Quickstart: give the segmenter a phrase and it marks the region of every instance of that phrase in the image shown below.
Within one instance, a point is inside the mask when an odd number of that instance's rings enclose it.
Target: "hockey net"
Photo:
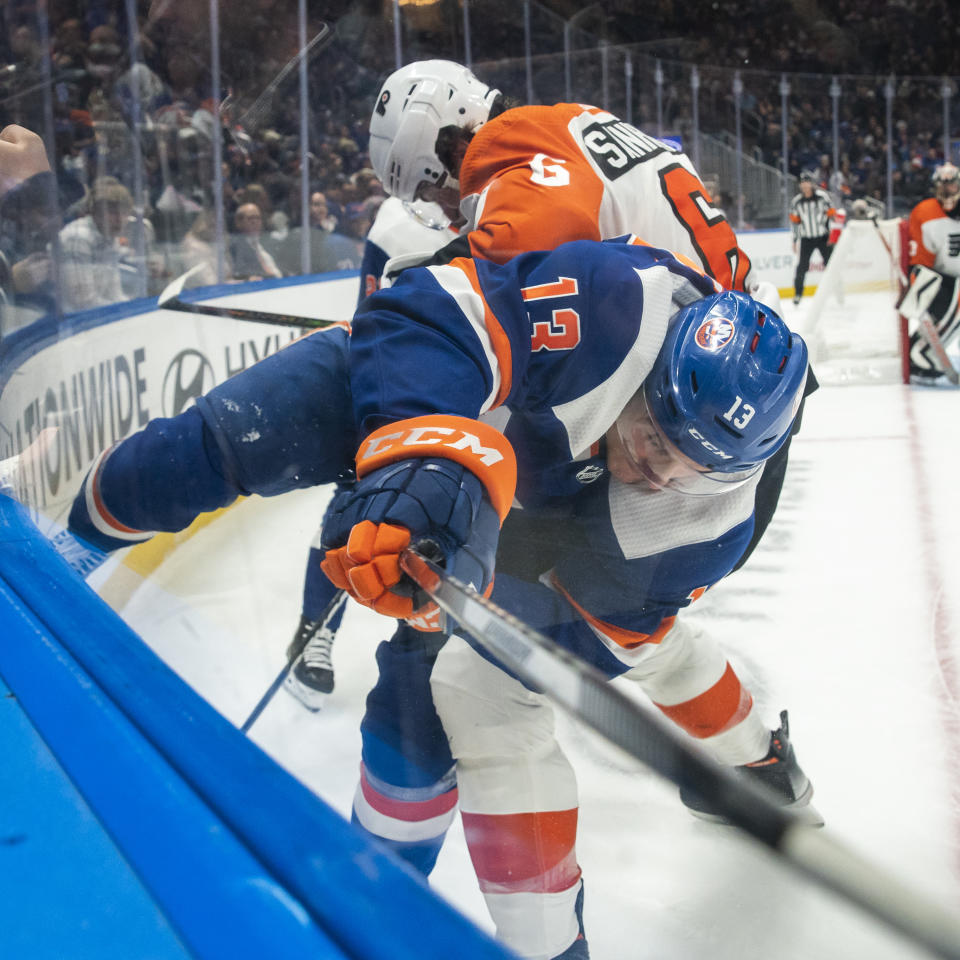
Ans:
[[[904,381],[904,365],[906,354],[906,329],[895,308],[906,276],[906,221],[896,218],[885,220],[851,220],[846,223],[814,294],[793,326],[807,342],[813,368],[821,383],[836,384],[893,383]]]

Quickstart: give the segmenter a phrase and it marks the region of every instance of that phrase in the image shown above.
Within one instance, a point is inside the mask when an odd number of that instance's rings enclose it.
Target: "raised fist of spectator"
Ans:
[[[4,127],[0,134],[0,195],[4,194],[14,187],[33,176],[50,170],[44,142],[37,133],[15,124]]]

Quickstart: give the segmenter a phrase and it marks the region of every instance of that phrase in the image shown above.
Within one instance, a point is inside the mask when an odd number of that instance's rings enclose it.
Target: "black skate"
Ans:
[[[335,637],[333,632],[320,626],[318,622],[302,619],[296,636],[288,649],[288,657],[301,645],[305,631],[311,634],[302,652],[295,661],[284,682],[285,689],[311,711],[321,710],[327,696],[334,690],[334,673],[331,657],[332,648]]]
[[[795,752],[789,738],[788,714],[785,709],[780,715],[781,727],[771,734],[770,748],[765,758],[734,768],[737,774],[749,778],[753,783],[762,786],[773,800],[789,808],[810,826],[822,826],[824,822],[822,816],[810,803],[814,790],[808,778],[798,764]],[[716,811],[711,803],[692,790],[682,787],[680,791],[681,800],[695,816],[715,822],[728,823],[726,819]]]

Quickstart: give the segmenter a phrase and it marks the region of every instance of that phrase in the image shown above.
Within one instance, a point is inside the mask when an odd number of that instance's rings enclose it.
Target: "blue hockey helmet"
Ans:
[[[634,413],[653,421],[659,450],[678,454],[675,459],[689,468],[674,472],[670,479],[658,484],[648,469],[642,470],[652,484],[696,495],[719,493],[747,480],[780,448],[788,436],[802,399],[808,366],[807,346],[772,309],[741,292],[725,292],[707,297],[681,309],[673,319],[655,363],[634,401]],[[643,460],[636,446],[644,443],[642,433],[621,429],[619,435],[632,459]]]

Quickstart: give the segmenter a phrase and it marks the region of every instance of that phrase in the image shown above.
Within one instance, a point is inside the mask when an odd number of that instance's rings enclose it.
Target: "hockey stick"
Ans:
[[[946,910],[920,896],[823,832],[812,829],[794,814],[775,803],[766,794],[713,761],[613,687],[602,673],[554,645],[551,641],[450,576],[421,554],[409,549],[401,555],[401,568],[457,623],[522,680],[577,716],[608,740],[677,785],[710,797],[720,814],[800,870],[937,955],[950,960],[960,959],[960,925]]]
[[[325,22],[319,32],[281,69],[273,80],[264,89],[254,102],[236,122],[240,126],[256,131],[265,114],[271,107],[273,98],[279,87],[304,58],[309,58],[326,48],[335,38],[335,29]]]
[[[326,319],[313,318],[263,311],[247,308],[238,308],[183,301],[179,296],[187,280],[206,265],[199,264],[169,284],[158,297],[157,307],[176,311],[235,319],[296,328],[325,328],[344,322]]]
[[[346,593],[339,589],[327,606],[315,622],[317,626],[315,630],[304,630],[295,645],[289,649],[287,661],[277,676],[253,709],[251,713],[240,728],[241,732],[247,733],[283,684],[294,664],[305,648],[310,639],[317,631],[326,627],[333,618],[346,599]]]

